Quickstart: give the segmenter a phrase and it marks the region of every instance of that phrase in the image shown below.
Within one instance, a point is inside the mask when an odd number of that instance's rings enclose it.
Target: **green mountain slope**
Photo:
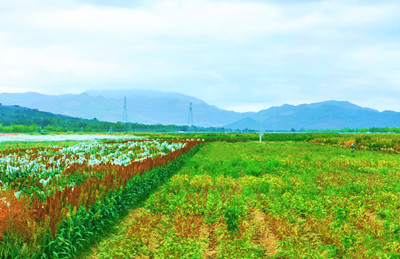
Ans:
[[[100,121],[95,118],[90,120],[55,114],[47,112],[43,112],[36,109],[30,109],[16,105],[6,106],[0,104],[0,132],[28,132],[53,131],[64,132],[68,131],[77,132],[103,132],[146,131],[165,132],[184,131],[188,131],[188,126],[166,125],[151,125],[132,123],[127,124],[120,122],[115,123]],[[221,130],[223,129],[209,128],[196,128],[196,130],[205,131],[212,131]]]

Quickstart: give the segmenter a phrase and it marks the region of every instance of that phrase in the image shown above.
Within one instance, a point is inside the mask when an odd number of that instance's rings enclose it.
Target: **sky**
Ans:
[[[381,1],[363,0],[296,1],[292,0],[132,0],[14,0],[0,2],[0,92],[24,92],[31,91],[49,94],[81,93],[91,89],[146,89],[175,92],[194,96],[218,107],[238,111],[256,111],[278,105],[308,103],[329,100],[346,100],[359,105],[376,109],[400,111],[400,1],[394,0]]]

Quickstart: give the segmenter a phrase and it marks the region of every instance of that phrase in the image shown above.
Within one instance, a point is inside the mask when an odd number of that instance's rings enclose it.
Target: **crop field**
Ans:
[[[269,257],[282,258],[327,258],[394,257],[400,255],[400,185],[398,181],[400,170],[400,161],[398,155],[372,151],[352,151],[348,149],[304,143],[292,143],[284,142],[258,143],[252,142],[240,143],[214,142],[205,144],[197,154],[188,160],[184,167],[146,200],[142,206],[131,211],[123,223],[107,238],[91,250],[90,258],[120,258],[124,256],[142,258],[264,258]]]
[[[95,143],[80,143],[68,146],[54,146],[8,149],[0,150],[0,257],[18,258],[27,257],[71,257],[77,254],[77,250],[87,246],[104,227],[109,224],[131,204],[140,199],[176,169],[179,164],[179,157],[201,142],[195,141],[173,141],[134,140],[130,141]],[[168,164],[169,167],[159,167]]]
[[[179,135],[154,135],[150,138],[164,137],[164,140],[135,140],[94,143],[65,142],[54,145],[34,143],[12,149],[9,143],[0,146],[0,257],[20,258],[278,258],[400,258],[400,182],[399,136],[394,135],[352,135],[306,134],[268,135],[269,140],[259,143],[254,141],[258,135],[222,135],[208,136],[199,134],[185,135],[183,137],[205,138],[206,142],[200,141],[178,140]]]

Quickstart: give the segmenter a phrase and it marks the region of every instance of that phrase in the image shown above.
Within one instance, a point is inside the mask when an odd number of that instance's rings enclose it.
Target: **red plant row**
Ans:
[[[0,191],[0,242],[3,237],[4,232],[10,233],[29,242],[34,242],[37,237],[34,233],[45,233],[49,227],[53,238],[56,234],[58,225],[69,216],[74,215],[79,207],[83,206],[88,210],[90,205],[100,201],[109,192],[119,188],[124,188],[129,180],[138,174],[142,176],[145,171],[150,170],[155,167],[163,166],[202,142],[200,141],[172,141],[175,142],[186,143],[185,147],[174,151],[163,156],[152,158],[147,158],[141,161],[135,161],[125,166],[115,165],[102,163],[98,165],[74,164],[64,170],[62,174],[74,174],[86,172],[90,172],[90,176],[80,185],[76,184],[74,187],[66,186],[61,190],[56,190],[52,196],[48,196],[45,201],[41,201],[34,194],[31,200],[25,195],[21,195],[20,199],[16,199],[12,190],[4,191]],[[100,180],[95,173],[100,173],[104,176]],[[69,208],[73,208],[71,212]]]

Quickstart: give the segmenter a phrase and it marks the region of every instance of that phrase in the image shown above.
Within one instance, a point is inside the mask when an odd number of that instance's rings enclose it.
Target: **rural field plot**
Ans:
[[[267,257],[314,258],[400,257],[400,185],[398,181],[400,172],[399,155],[373,151],[353,151],[344,148],[303,143],[278,142],[262,143],[249,142],[243,143],[214,142],[205,144],[197,154],[187,160],[184,166],[165,184],[149,196],[141,207],[131,210],[125,221],[114,232],[92,249],[89,258],[120,258],[124,257],[151,258],[263,258]]]
[[[79,143],[66,146],[49,146],[0,150],[0,257],[70,257],[76,255],[78,250],[86,246],[114,220],[130,206],[144,197],[154,188],[172,174],[182,162],[180,156],[202,142],[198,141],[138,140],[129,140],[120,142],[88,143]]]

